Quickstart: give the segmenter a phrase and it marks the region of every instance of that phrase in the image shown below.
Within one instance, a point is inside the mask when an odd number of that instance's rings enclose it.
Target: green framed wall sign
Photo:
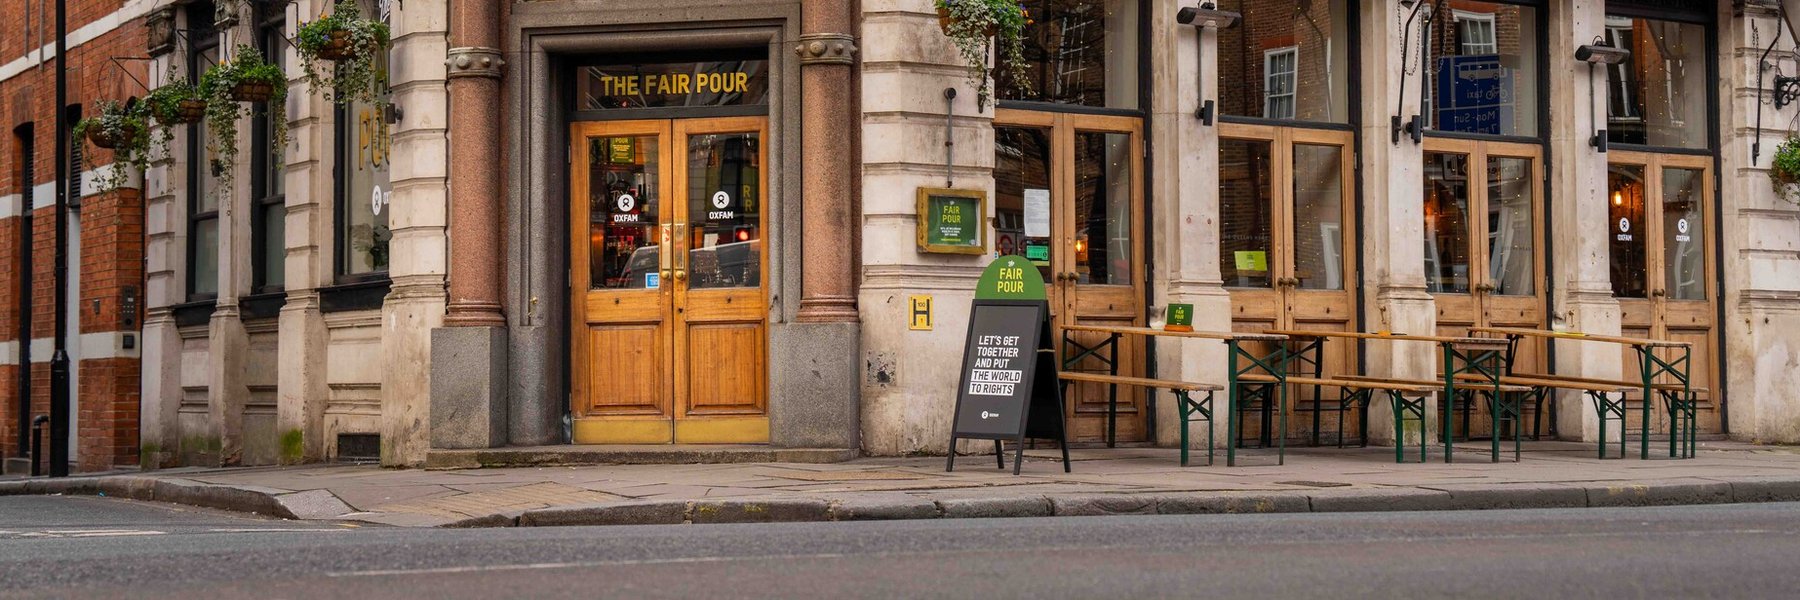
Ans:
[[[963,190],[939,188],[919,188],[917,195],[917,242],[920,252],[979,255],[987,254],[987,193],[982,190]]]

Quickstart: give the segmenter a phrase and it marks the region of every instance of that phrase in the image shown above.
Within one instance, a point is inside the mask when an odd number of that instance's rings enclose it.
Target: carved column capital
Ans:
[[[479,77],[497,79],[501,78],[503,68],[506,64],[499,49],[483,47],[460,47],[448,49],[446,63],[448,68],[447,77],[451,79],[466,77]]]
[[[802,66],[821,64],[853,65],[857,49],[852,35],[839,33],[815,33],[800,36],[798,45],[794,48]]]

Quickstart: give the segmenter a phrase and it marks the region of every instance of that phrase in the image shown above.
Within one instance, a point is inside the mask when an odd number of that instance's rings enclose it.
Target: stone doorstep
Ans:
[[[429,469],[457,469],[634,464],[836,463],[857,459],[861,455],[859,449],[813,448],[775,448],[763,445],[560,445],[535,447],[512,447],[470,450],[430,450],[424,468]]]

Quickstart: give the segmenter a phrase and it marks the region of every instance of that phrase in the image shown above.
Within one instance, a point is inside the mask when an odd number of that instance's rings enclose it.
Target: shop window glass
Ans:
[[[1662,173],[1662,209],[1665,274],[1669,298],[1675,300],[1707,300],[1705,285],[1705,233],[1702,195],[1705,184],[1702,171],[1693,169],[1663,168]]]
[[[388,121],[380,106],[374,103],[352,102],[338,109],[338,178],[339,242],[338,274],[349,276],[379,276],[389,270],[392,233],[389,227],[390,203],[393,193],[390,183],[390,159],[391,141]],[[375,66],[377,73],[374,83],[385,95],[388,84],[388,65],[385,54],[377,56]],[[365,1],[362,14],[369,15],[379,14]]]
[[[1429,41],[1425,61],[1429,82],[1424,95],[1432,116],[1429,126],[1435,130],[1488,135],[1539,136],[1538,118],[1540,55],[1538,8],[1489,2],[1454,2],[1438,0],[1433,4],[1434,14],[1451,18],[1448,26],[1428,28],[1425,35]]]
[[[659,138],[655,136],[589,138],[589,205],[590,285],[592,289],[646,289],[660,286],[661,249],[657,231],[660,220],[661,197],[658,184],[663,168],[659,163]]]
[[[1423,209],[1425,235],[1424,268],[1428,292],[1449,294],[1466,293],[1470,290],[1469,226],[1469,156],[1462,154],[1426,153],[1425,194]]]
[[[220,180],[223,173],[218,151],[205,120],[189,125],[187,188],[189,192],[188,213],[187,291],[190,300],[196,301],[214,298],[218,292],[218,229]],[[203,73],[219,60],[218,36],[212,27],[213,6],[210,2],[190,5],[186,19],[192,29],[188,38],[192,44],[187,61],[187,73]]]
[[[1019,3],[1026,8],[1033,22],[1027,29],[1024,41],[1025,75],[1028,81],[1015,81],[1009,69],[995,68],[997,97],[1003,101],[1028,101],[1123,109],[1139,109],[1138,56],[1139,1],[1135,0],[1025,0]]]
[[[1608,178],[1610,278],[1616,298],[1645,298],[1647,290],[1647,247],[1643,227],[1646,212],[1645,201],[1645,167],[1633,165],[1610,165]]]
[[[282,162],[285,158],[285,149],[271,148],[273,131],[278,119],[286,119],[284,106],[266,103],[255,106],[257,122],[254,129],[254,143],[257,174],[254,180],[252,230],[253,265],[252,274],[253,291],[258,293],[280,291],[285,283],[285,192]],[[267,60],[280,65],[285,47],[283,15],[275,10],[275,15],[263,20],[261,26],[261,50]]]
[[[700,134],[689,138],[688,143],[688,266],[691,289],[754,287],[760,286],[762,245],[760,137],[757,133]]]
[[[1345,0],[1324,0],[1298,3],[1251,0],[1223,0],[1219,8],[1242,14],[1239,25],[1218,32],[1219,100],[1221,115],[1334,123],[1347,123],[1349,90],[1349,17]]]
[[[1294,173],[1294,229],[1295,275],[1300,289],[1319,290],[1343,290],[1343,214],[1342,147],[1297,144],[1293,147]]]
[[[1607,17],[1606,38],[1609,43],[1632,51],[1629,60],[1607,68],[1609,100],[1607,132],[1610,142],[1662,147],[1707,148],[1707,94],[1706,29],[1704,25],[1642,18]]]
[[[1220,201],[1221,271],[1224,284],[1229,287],[1266,288],[1271,284],[1270,263],[1273,228],[1273,189],[1272,144],[1268,141],[1221,139],[1220,144]]]
[[[1050,268],[1051,242],[1050,220],[1051,202],[1051,180],[1050,131],[1042,129],[1011,127],[995,127],[995,210],[996,256],[1015,255],[1024,257],[1037,267],[1045,281],[1054,281]]]
[[[1532,159],[1513,157],[1493,157],[1488,159],[1488,189],[1487,200],[1489,277],[1498,295],[1528,296],[1535,293],[1535,274]]]
[[[1131,285],[1132,263],[1132,138],[1130,134],[1114,133],[1077,132],[1075,136],[1076,158],[1075,238],[1073,243],[1079,284]]]

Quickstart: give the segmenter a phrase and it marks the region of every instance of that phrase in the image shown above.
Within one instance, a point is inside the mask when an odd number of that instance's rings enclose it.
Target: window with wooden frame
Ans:
[[[223,167],[204,120],[188,126],[188,171],[187,175],[188,205],[186,277],[188,301],[195,302],[217,298],[218,292],[220,183]],[[213,5],[207,2],[190,5],[186,17],[189,27],[187,65],[187,73],[203,73],[219,60],[218,36],[213,27]]]
[[[285,188],[283,174],[285,149],[272,147],[272,135],[277,119],[286,119],[285,107],[263,102],[257,109],[253,124],[253,169],[251,219],[252,294],[279,293],[285,288]],[[259,49],[265,59],[275,64],[281,64],[286,45],[285,32],[285,14],[280,10],[259,9],[258,33]]]

